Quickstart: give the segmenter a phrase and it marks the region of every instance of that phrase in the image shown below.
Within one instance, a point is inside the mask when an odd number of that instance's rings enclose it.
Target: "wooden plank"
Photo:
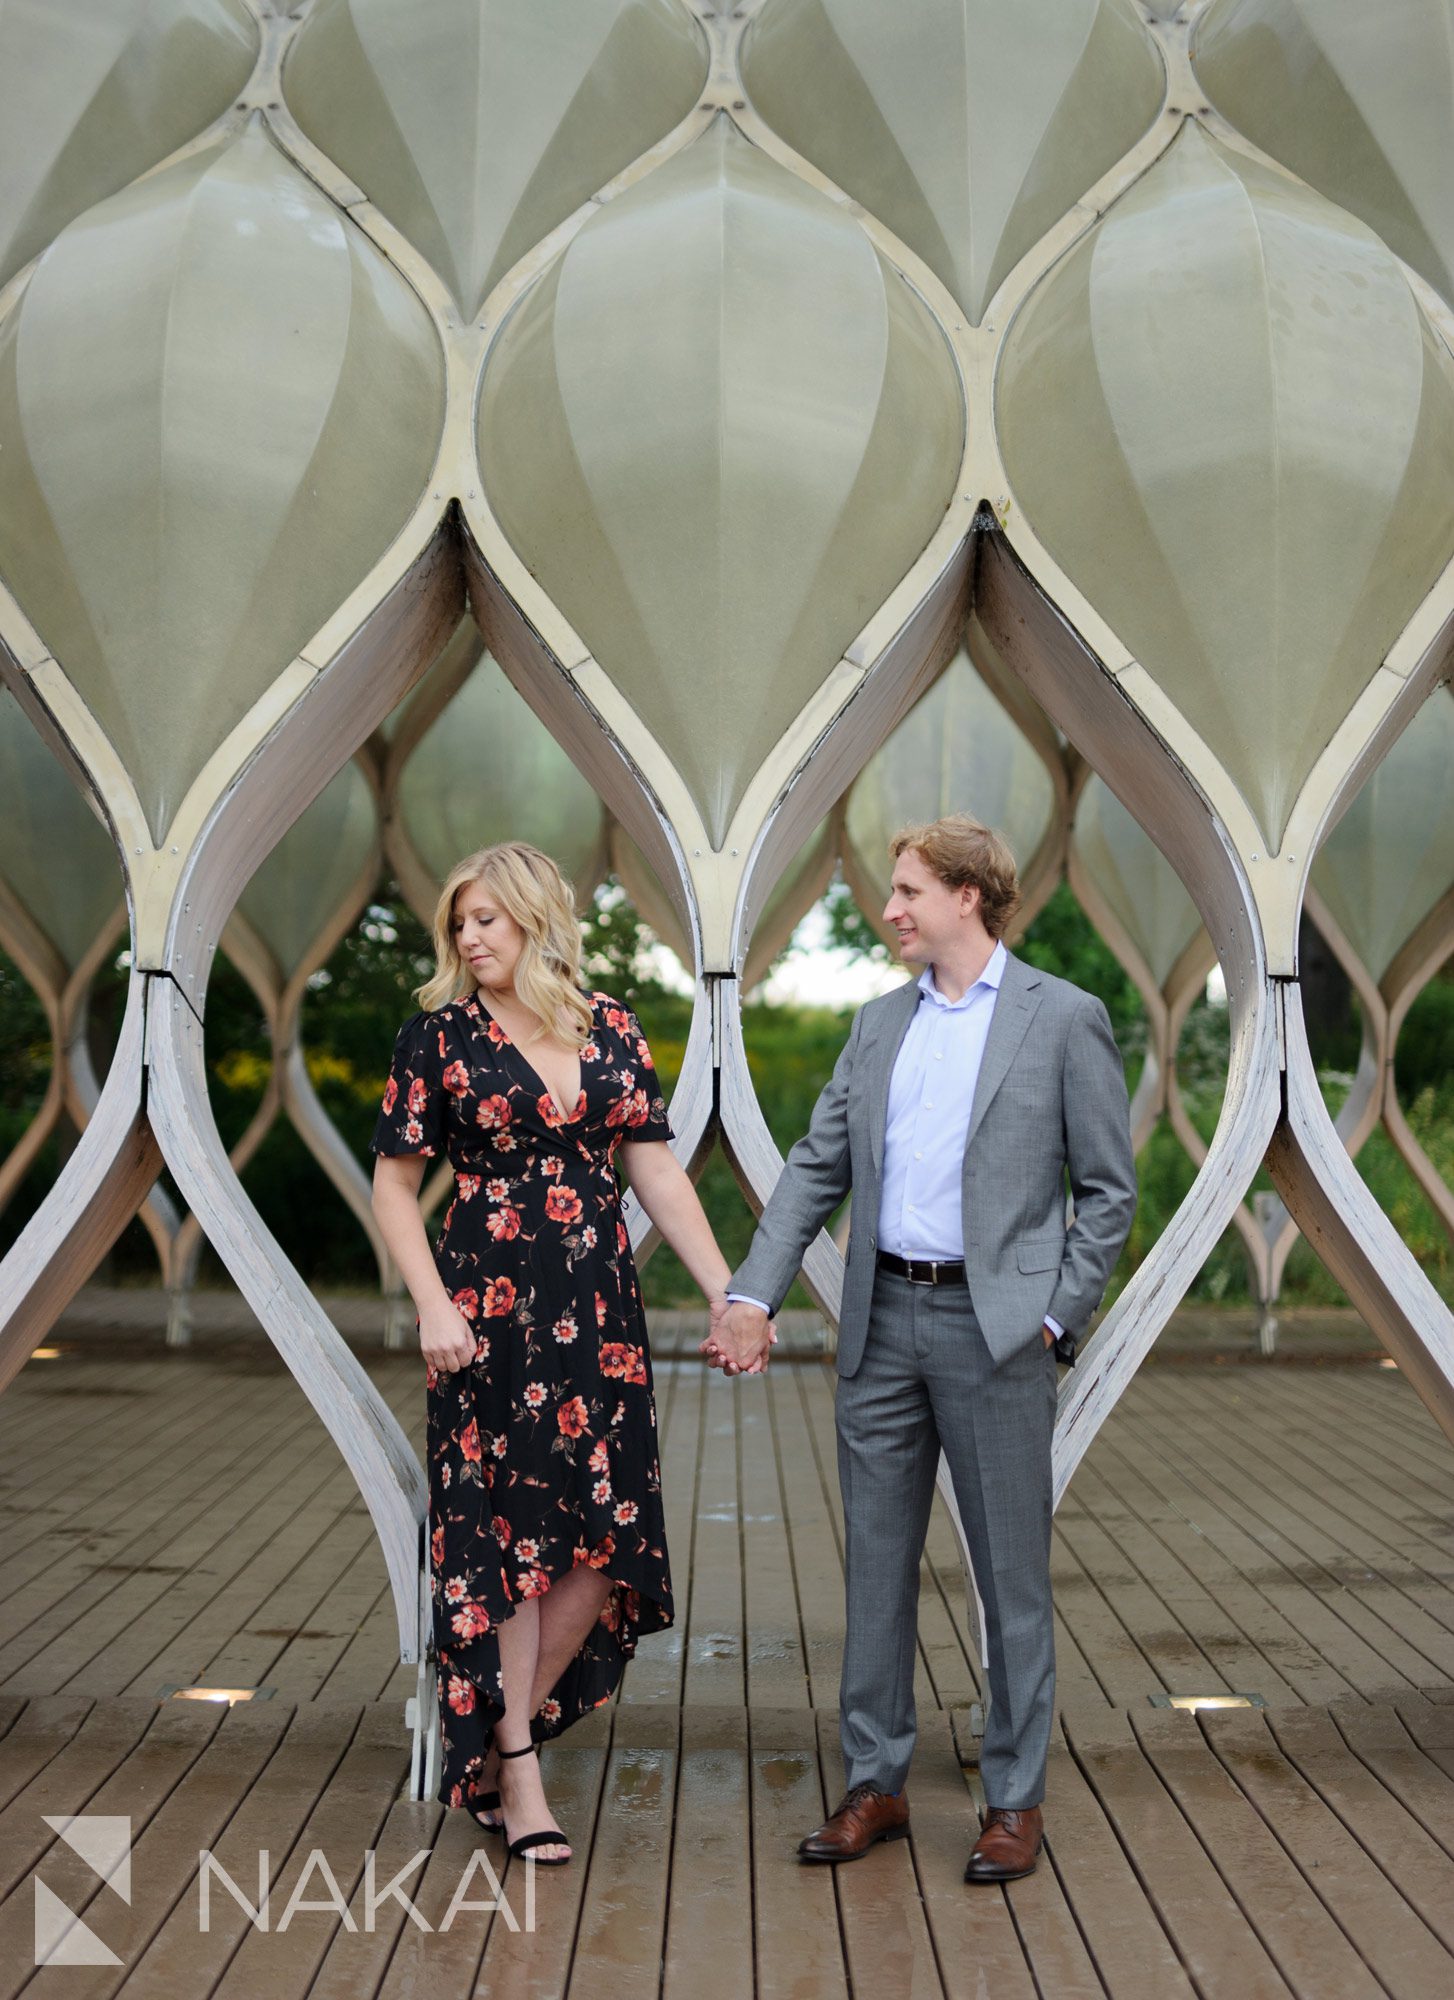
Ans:
[[[764,1382],[747,1381],[736,1407],[741,1457],[742,1555],[748,1702],[754,1707],[810,1706],[810,1693],[791,1542],[772,1417]]]
[[[339,1920],[326,1908],[332,1881],[346,1898],[407,1765],[407,1753],[387,1731],[387,1718],[350,1707],[305,1704],[269,1717],[269,1703],[232,1708],[211,1743],[149,1824],[134,1857],[134,1897],[121,1972],[110,1972],[85,1995],[90,2000],[121,1990],[151,2000],[188,2000],[188,1996],[269,1990],[279,2000],[305,1995]],[[202,1929],[198,1854],[208,1850],[254,1902],[259,1895],[260,1849],[268,1849],[269,1929],[256,1929],[220,1881],[209,1882],[207,1931]],[[286,1912],[302,1878],[302,1898],[323,1907]]]
[[[1248,1924],[1267,1950],[1289,1988],[1313,2000],[1378,2000],[1383,1990],[1318,1899],[1309,1894],[1299,1872],[1258,1813],[1212,1753],[1194,1715],[1149,1709],[1130,1713],[1143,1752],[1207,1852]]]
[[[661,1988],[663,2000],[696,2000],[707,1992],[716,2000],[754,2000],[754,1926],[742,1920],[752,1907],[753,1872],[747,1718],[745,1709],[696,1707],[682,1711],[679,1776],[672,1818],[672,1849]]]
[[[1218,1607],[1254,1649],[1276,1667],[1296,1699],[1316,1702],[1348,1694],[1350,1682],[1330,1666],[1278,1606],[1250,1583],[1234,1557],[1255,1558],[1254,1547],[1220,1510],[1208,1506],[1185,1482],[1179,1470],[1150,1452],[1140,1452],[1133,1441],[1123,1446],[1124,1429],[1120,1411],[1108,1429],[1105,1454],[1112,1454],[1111,1473],[1119,1478],[1121,1468],[1133,1462],[1157,1510],[1149,1515],[1162,1538],[1182,1556]],[[1250,1691],[1273,1695],[1259,1680]]]
[[[796,1859],[797,1842],[821,1825],[840,1795],[827,1784],[818,1751],[817,1717],[810,1708],[752,1709],[748,1716],[752,1778],[753,1925],[758,1945],[758,2000],[847,2000],[851,1992],[838,1918],[834,1866],[804,1865]]]
[[[1078,1718],[1066,1727],[1070,1748],[1125,1849],[1132,1855],[1145,1892],[1203,2000],[1244,2000],[1248,1992],[1271,1998],[1290,1991],[1260,1940],[1246,1925],[1237,1904],[1174,1799],[1162,1785],[1124,1714],[1109,1714],[1089,1721]]]
[[[1135,1636],[1104,1597],[1097,1578],[1081,1561],[1061,1524],[1058,1511],[1051,1546],[1059,1561],[1052,1561],[1052,1591],[1060,1613],[1110,1703],[1119,1706],[1130,1700],[1143,1700],[1147,1693],[1163,1685],[1154,1665],[1143,1652]],[[1073,1504],[1069,1494],[1061,1510]]]
[[[1355,1838],[1373,1856],[1400,1896],[1413,1908],[1450,1955],[1444,1976],[1454,1987],[1454,1867],[1448,1854],[1410,1811],[1351,1750],[1331,1718],[1324,1712],[1302,1709],[1272,1713],[1268,1724],[1284,1755]]]
[[[876,1843],[867,1855],[847,1864],[828,1864],[834,1875],[850,1982],[854,1993],[888,1992],[903,2000],[940,2000],[949,1989],[942,1980],[920,1890],[910,1839]],[[841,1768],[836,1712],[818,1711],[819,1754],[825,1773]],[[842,1793],[829,1783],[830,1811]]]
[[[191,1516],[181,1516],[174,1533],[153,1541],[140,1574],[130,1576],[78,1616],[43,1619],[36,1624],[54,1636],[8,1679],[12,1686],[28,1692],[84,1675],[89,1691],[116,1693],[164,1650],[169,1633],[181,1628],[197,1604],[230,1587],[258,1550],[291,1549],[296,1535],[317,1536],[319,1519],[332,1521],[357,1506],[354,1483],[333,1452],[300,1453],[290,1433],[269,1450],[254,1455],[245,1475],[234,1484],[213,1488],[209,1502]],[[366,1516],[360,1516],[360,1532],[370,1532]]]
[[[680,1712],[662,1707],[619,1703],[616,1707],[614,1730],[566,1992],[576,2000],[592,2000],[605,1990],[626,2000],[644,2000],[659,1993],[672,1839],[672,1812],[679,1756]],[[540,1876],[568,1871],[542,1870]]]
[[[1354,1690],[1373,1700],[1415,1685],[1402,1675],[1314,1589],[1267,1546],[1264,1535],[1234,1495],[1229,1495],[1215,1476],[1204,1472],[1179,1429],[1175,1445],[1177,1467],[1195,1501],[1195,1519],[1204,1532],[1217,1538],[1248,1584],[1270,1602],[1343,1679],[1339,1694]],[[1168,1460],[1165,1426],[1128,1413],[1124,1421],[1141,1456]]]
[[[1111,1425],[1107,1425],[1077,1470],[1075,1487],[1087,1509],[1153,1593],[1190,1636],[1223,1685],[1230,1690],[1253,1688],[1270,1698],[1297,1700],[1294,1691],[1217,1601],[1181,1555],[1177,1526],[1185,1526],[1163,1505],[1132,1463],[1115,1451]]]
[[[1268,1436],[1266,1447],[1252,1447],[1237,1434],[1240,1427],[1219,1425],[1191,1415],[1182,1423],[1180,1435],[1187,1448],[1237,1505],[1254,1538],[1336,1607],[1340,1616],[1412,1686],[1431,1674],[1454,1676],[1454,1634],[1426,1614],[1414,1597],[1387,1579],[1390,1567],[1407,1570],[1389,1550],[1352,1521],[1339,1521],[1327,1489],[1309,1498],[1285,1470],[1293,1446],[1285,1436],[1279,1451],[1275,1434]]]
[[[1427,2000],[1431,1994],[1447,1991],[1454,1973],[1448,1954],[1368,1853],[1358,1844],[1305,1779],[1283,1756],[1262,1715],[1255,1711],[1204,1711],[1200,1719],[1208,1741],[1233,1780],[1262,1815],[1299,1869],[1308,1888],[1316,1894],[1394,2000]]]
[[[1450,1783],[1451,1772],[1420,1749],[1398,1711],[1388,1705],[1367,1706],[1350,1702],[1338,1705],[1328,1713],[1354,1755],[1363,1762],[1388,1792],[1395,1796],[1450,1858],[1454,1858],[1454,1784]],[[1454,1727],[1449,1729],[1449,1748],[1454,1751]]]
[[[668,1407],[659,1445],[661,1487],[675,1623],[664,1632],[643,1641],[624,1675],[619,1697],[621,1704],[660,1703],[676,1709],[682,1702],[687,1638],[694,1581],[693,1544],[701,1450],[701,1429],[705,1411],[703,1378],[707,1371],[702,1363],[674,1361],[652,1369],[658,1384],[665,1374],[669,1387]]]
[[[1105,1990],[1117,2000],[1192,2000],[1193,1988],[1102,1805],[1069,1748],[1065,1729],[1058,1724],[1052,1735],[1047,1764],[1046,1797],[1043,1809],[1047,1857]],[[1026,1883],[1013,1884],[1017,1896]]]
[[[691,1613],[687,1634],[683,1704],[742,1703],[745,1698],[743,1581],[739,1515],[736,1403],[742,1385],[718,1371],[706,1370],[706,1407],[692,1561]],[[759,1393],[763,1384],[754,1381],[744,1386]]]
[[[801,1370],[779,1375],[770,1369],[765,1379],[779,1462],[782,1468],[785,1517],[788,1522],[810,1693],[814,1707],[836,1706],[839,1692],[844,1626],[844,1591],[840,1532],[824,1484],[806,1417]]]
[[[26,1870],[34,1869],[64,1905],[83,1919],[97,1905],[96,1931],[126,1962],[124,1945],[136,1941],[139,1926],[156,1913],[153,1885],[142,1882],[138,1856],[154,1818],[205,1751],[228,1714],[207,1704],[116,1701],[97,1706],[93,1727],[84,1728],[71,1746],[59,1754],[7,1810],[4,1847],[8,1857],[24,1853]],[[130,1817],[134,1884],[132,1905],[121,1903],[82,1857],[47,1826],[42,1816],[83,1812]],[[40,1974],[34,1964],[33,1913],[29,1896],[12,1895],[0,1909],[0,1994],[9,2000]],[[92,1981],[103,1971],[114,1981],[117,1968],[66,1968],[67,1986]],[[256,1726],[276,1734],[292,1713],[285,1706]]]
[[[1175,1693],[1211,1690],[1226,1691],[1226,1683],[1215,1662],[1200,1647],[1163,1598],[1149,1584],[1086,1506],[1083,1495],[1078,1506],[1070,1504],[1074,1487],[1055,1517],[1058,1531],[1103,1600],[1107,1610],[1133,1637],[1143,1663],[1127,1693],[1131,1699],[1154,1688]]]
[[[370,1948],[367,1940],[336,1937],[309,2000],[356,2000],[376,1977],[383,1994],[428,1993],[432,2000],[467,2000],[478,1991],[507,2000],[565,1991],[578,1916],[590,1877],[603,1778],[619,1706],[607,1704],[549,1743],[542,1753],[542,1776],[556,1821],[570,1836],[573,1859],[562,1867],[527,1867],[523,1859],[508,1860],[502,1837],[482,1833],[465,1812],[445,1809],[436,1822],[419,1803],[396,1801],[385,1836],[395,1847],[390,1873],[421,1849],[426,1856],[417,1891],[412,1875],[406,1887],[431,1929],[421,1930],[402,1909],[384,1914],[385,1953]],[[380,1854],[379,1879],[388,1880]]]
[[[18,1637],[35,1601],[48,1602],[60,1569],[64,1577],[84,1578],[88,1558],[69,1544],[80,1537],[108,1551],[108,1559],[118,1559],[137,1542],[137,1527],[164,1516],[164,1507],[147,1509],[157,1492],[182,1501],[245,1462],[291,1398],[281,1381],[267,1413],[265,1396],[252,1393],[240,1403],[235,1387],[196,1408],[185,1397],[177,1409],[168,1397],[155,1423],[116,1439],[116,1450],[81,1454],[88,1467],[68,1489],[64,1513],[54,1504],[54,1454],[45,1451],[26,1480],[39,1494],[33,1516],[21,1515],[31,1533],[6,1544],[6,1560],[0,1564],[0,1602],[7,1638]],[[22,1445],[7,1460],[12,1465],[24,1462]]]
[[[964,1867],[980,1828],[975,1799],[961,1769],[947,1711],[936,1711],[923,1719],[908,1786],[913,1860],[945,1993],[952,1996],[987,1993],[999,2000],[1036,2000],[1036,1988],[1017,1923],[1019,1892],[1048,1872],[1043,1861],[1036,1877],[1004,1888],[963,1882]],[[1090,1988],[1072,1985],[1052,1988],[1058,2000],[1069,1991],[1100,1993],[1098,1981]],[[1089,1963],[1080,1947],[1081,1968]]]

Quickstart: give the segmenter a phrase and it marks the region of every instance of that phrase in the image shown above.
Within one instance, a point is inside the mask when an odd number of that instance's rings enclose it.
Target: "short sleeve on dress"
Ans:
[[[658,1074],[648,1044],[635,1015],[628,1012],[629,1027],[628,1038],[635,1046],[637,1089],[646,1103],[646,1116],[644,1122],[632,1124],[628,1135],[631,1141],[658,1140],[671,1141],[675,1136],[669,1121],[667,1109]]]
[[[444,1061],[440,1046],[443,1029],[437,1014],[420,1012],[410,1017],[398,1031],[391,1067],[370,1146],[371,1152],[388,1156],[413,1154],[429,1158],[447,1151],[447,1095],[443,1079]]]

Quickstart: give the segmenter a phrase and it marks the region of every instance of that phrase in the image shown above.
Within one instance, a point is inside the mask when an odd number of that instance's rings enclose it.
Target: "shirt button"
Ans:
[[[938,1051],[934,1051],[934,1060],[942,1060],[942,1052]]]
[[[929,1109],[934,1109],[933,1101],[926,1101],[924,1108]]]
[[[922,1160],[923,1156],[922,1151],[916,1151],[914,1156],[916,1160]]]

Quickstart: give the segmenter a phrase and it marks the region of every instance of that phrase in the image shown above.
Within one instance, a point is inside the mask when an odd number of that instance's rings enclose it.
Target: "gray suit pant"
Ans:
[[[1041,1803],[1054,1705],[1054,1645],[1049,1564],[1052,1510],[1051,1451],[1057,1392],[1056,1360],[1039,1333],[996,1369],[964,1286],[919,1286],[880,1270],[876,1275],[865,1351],[858,1371],[837,1381],[835,1402],[839,1472],[845,1522],[846,1628],[840,1696],[840,1735],[848,1786],[864,1781],[894,1793],[905,1784],[916,1735],[914,1689],[920,1568],[942,1445],[986,1614],[989,1691],[980,1769],[988,1804],[1018,1810]]]

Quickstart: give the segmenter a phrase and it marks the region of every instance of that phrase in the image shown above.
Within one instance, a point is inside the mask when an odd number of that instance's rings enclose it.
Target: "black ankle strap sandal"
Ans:
[[[550,1844],[569,1845],[563,1830],[553,1829],[523,1835],[508,1844],[507,1851],[511,1857],[524,1855],[532,1847]],[[497,1750],[500,1760],[538,1752],[538,1744],[533,1742],[516,1750]],[[573,1856],[530,1856],[538,1866],[565,1865]]]

